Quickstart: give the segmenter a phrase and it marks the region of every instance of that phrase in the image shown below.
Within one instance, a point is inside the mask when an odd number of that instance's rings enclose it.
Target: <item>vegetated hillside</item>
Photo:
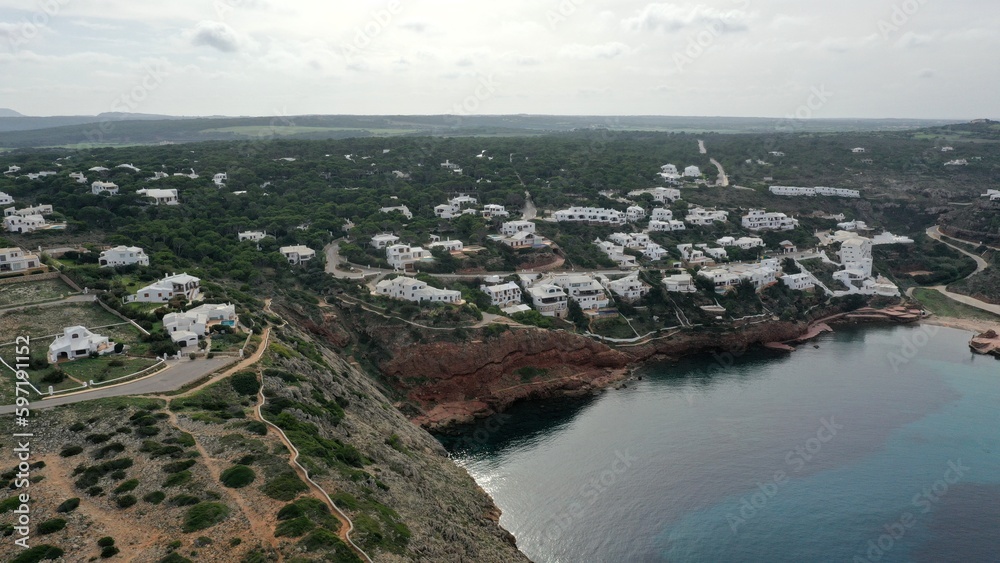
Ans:
[[[1000,304],[1000,252],[987,250],[982,255],[990,263],[990,267],[983,271],[966,279],[959,281],[948,286],[950,291],[970,296],[989,303]]]
[[[425,432],[407,421],[366,376],[291,325],[279,329],[261,364],[187,396],[172,399],[168,408],[162,400],[132,399],[103,400],[34,413],[32,508],[33,545],[49,545],[64,551],[66,560],[80,561],[118,553],[137,561],[171,561],[206,560],[255,562],[274,561],[279,552],[286,561],[359,561],[339,537],[344,527],[325,505],[324,498],[310,489],[289,464],[289,452],[276,433],[257,420],[253,410],[261,376],[266,400],[263,417],[282,428],[301,453],[301,463],[355,523],[352,539],[377,561],[526,561],[513,545],[513,538],[497,524],[500,512],[466,472],[451,463],[442,447]],[[9,536],[16,500],[12,490],[0,500],[0,522]],[[5,541],[0,557],[10,561],[22,549]],[[4,437],[14,432],[10,417],[4,418]],[[15,476],[4,466],[3,481],[8,484]],[[11,449],[10,438],[4,438],[2,447]]]
[[[995,246],[1000,245],[1000,201],[989,201],[984,198],[968,206],[959,207],[942,216],[940,222],[943,232],[965,240],[973,241]],[[1000,183],[993,185],[1000,186]],[[987,188],[993,186],[983,186]]]

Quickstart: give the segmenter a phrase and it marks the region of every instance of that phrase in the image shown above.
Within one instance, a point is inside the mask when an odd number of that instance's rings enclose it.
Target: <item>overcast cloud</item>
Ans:
[[[491,3],[450,0],[323,2],[316,0],[177,0],[159,3],[122,0],[0,0],[0,105],[29,115],[90,114],[115,110],[182,115],[407,114],[478,113],[706,115],[848,117],[1000,118],[1000,5],[994,0],[843,0],[834,3],[793,0],[713,0],[662,2],[623,0],[509,0]]]

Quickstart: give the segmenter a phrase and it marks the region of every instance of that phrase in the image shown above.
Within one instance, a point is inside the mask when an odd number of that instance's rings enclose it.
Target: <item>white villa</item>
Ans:
[[[4,215],[8,217],[16,215],[18,216],[25,217],[37,215],[48,215],[54,212],[53,206],[48,204],[39,204],[41,205],[32,206],[20,209],[13,207],[6,208],[4,211]]]
[[[644,249],[651,241],[649,235],[645,233],[634,233],[630,234],[618,232],[619,233],[614,233],[608,237],[608,240],[627,248],[638,249]]]
[[[227,173],[218,173],[213,176],[213,183],[218,187],[224,187],[226,182],[228,181],[228,177]]]
[[[113,182],[95,181],[91,185],[92,194],[97,195],[103,194],[105,193],[109,195],[117,195],[119,191],[119,187]]]
[[[121,245],[101,252],[99,259],[99,263],[100,267],[111,267],[126,266],[136,264],[143,266],[148,266],[150,262],[148,257],[142,248],[134,246],[127,246]]]
[[[681,198],[681,193],[679,189],[673,188],[658,187],[650,189],[634,190],[627,194],[631,197],[637,197],[647,193],[652,195],[654,200],[660,203],[672,202]]]
[[[852,149],[852,153],[859,154],[865,153],[867,152],[865,148],[861,147],[857,147]]]
[[[467,212],[479,213],[471,209],[462,209],[464,208],[477,205],[478,201],[476,198],[469,196],[463,194],[449,200],[448,203],[439,205],[434,208],[435,216],[439,218],[448,219],[455,217]],[[502,206],[496,206],[498,207],[506,213]]]
[[[431,287],[425,282],[403,276],[389,280],[383,280],[376,285],[375,295],[419,303],[424,301],[457,304],[462,304],[461,291],[444,290]]]
[[[554,276],[550,280],[551,284],[563,288],[568,294],[569,298],[576,302],[584,310],[595,310],[606,307],[610,302],[601,285],[591,276],[583,274],[563,274]]]
[[[691,165],[685,168],[684,173],[684,177],[700,177],[702,174],[699,167]]]
[[[610,241],[602,241],[597,238],[594,242],[601,250],[604,253],[622,269],[632,268],[637,266],[636,259],[634,256],[626,254],[624,246],[618,245]]]
[[[163,318],[163,327],[169,333],[176,344],[186,347],[190,340],[190,336],[194,335],[196,341],[198,336],[204,336],[208,328],[217,324],[224,324],[235,327],[238,321],[234,305],[228,304],[206,304],[184,312],[167,314]]]
[[[533,307],[542,315],[561,318],[565,317],[568,312],[568,297],[564,289],[556,285],[545,283],[541,283],[532,286],[527,289],[528,294],[531,299]]]
[[[515,221],[504,222],[500,227],[500,231],[503,235],[512,236],[520,232],[535,233],[536,229],[535,222],[519,220]]]
[[[692,244],[686,243],[677,245],[677,249],[679,252],[684,263],[685,263],[689,266],[704,266],[714,264],[714,262],[710,257],[706,256],[704,251],[702,249],[698,249]]]
[[[724,222],[728,220],[728,211],[716,210],[708,210],[698,207],[688,209],[688,213],[685,218],[685,222],[698,226],[705,226],[713,224],[715,222]]]
[[[57,337],[49,346],[49,355],[48,359],[50,363],[56,363],[63,360],[73,360],[87,357],[93,353],[104,355],[113,352],[113,344],[108,337],[95,334],[81,326],[65,327],[62,335]]]
[[[11,215],[4,218],[5,227],[8,232],[19,233],[28,233],[45,228],[47,223],[41,215],[31,215],[27,216]]]
[[[634,272],[622,278],[612,281],[606,281],[604,285],[610,291],[625,301],[632,302],[639,300],[649,292],[651,288],[639,278],[638,272]]]
[[[577,222],[600,223],[619,225],[625,224],[626,220],[625,213],[613,209],[578,207],[572,207],[568,209],[556,211],[554,215],[556,221]]]
[[[413,215],[405,204],[400,206],[390,207],[384,207],[380,208],[380,213],[385,213],[398,212],[408,219],[412,219]]]
[[[238,232],[238,237],[239,241],[250,241],[256,243],[269,235],[263,231],[245,231],[241,232]]]
[[[680,177],[677,167],[673,164],[668,164],[661,166],[660,176],[666,179],[676,179]]]
[[[0,205],[9,205],[14,203],[14,198],[8,194],[4,192],[0,192]]]
[[[492,305],[502,308],[522,303],[522,290],[515,282],[508,282],[507,283],[492,285],[484,285],[480,286],[480,290],[487,294],[490,298]]]
[[[798,226],[798,220],[787,216],[786,214],[777,212],[768,212],[761,210],[754,209],[742,218],[742,226],[752,231],[769,230],[792,230]]]
[[[854,236],[842,241],[839,253],[843,270],[834,273],[833,277],[848,286],[852,287],[851,281],[861,281],[872,277],[873,260],[872,253],[873,243],[871,239],[858,236]]]
[[[669,232],[686,230],[686,226],[683,221],[675,220],[663,221],[654,219],[649,222],[648,229],[651,232]]]
[[[8,170],[3,173],[6,175],[15,174],[21,170],[21,167],[14,165],[8,165]]]
[[[279,251],[288,261],[289,264],[296,265],[312,260],[316,255],[316,251],[304,245],[296,245],[281,247]]]
[[[643,256],[652,261],[660,260],[669,255],[669,251],[657,243],[649,242],[643,251]]]
[[[626,211],[626,221],[630,222],[634,222],[639,221],[645,219],[646,215],[646,211],[642,207],[636,206],[629,206]]]
[[[412,246],[404,244],[396,244],[386,247],[386,252],[387,260],[391,267],[398,270],[405,270],[408,266],[420,261],[426,260],[431,258],[430,253],[426,250],[418,246]]]
[[[506,210],[504,206],[496,204],[488,204],[483,207],[483,209],[481,213],[483,217],[489,218],[500,217],[509,217],[510,213]]]
[[[982,197],[988,198],[992,201],[996,201],[1000,200],[1000,190],[988,189],[986,193],[981,196]]]
[[[136,294],[127,298],[127,302],[160,303],[166,303],[175,297],[183,297],[189,302],[198,301],[200,294],[200,279],[183,273],[171,275],[138,290]]]
[[[87,184],[87,179],[85,175],[81,172],[73,172],[69,174],[69,178],[76,180],[77,183],[83,184]]]
[[[162,189],[144,188],[136,191],[136,193],[153,199],[155,205],[179,205],[178,194],[177,189]]]
[[[547,239],[540,235],[536,234],[532,231],[525,230],[512,235],[500,238],[500,242],[505,245],[514,249],[518,249],[535,248],[543,246],[547,244]]]
[[[784,285],[793,290],[802,291],[813,289],[815,286],[814,278],[812,274],[804,272],[797,274],[785,274],[781,279]]]
[[[711,268],[706,268],[699,271],[697,275],[713,282],[717,292],[724,293],[744,280],[749,281],[757,291],[777,281],[777,275],[780,270],[777,259],[766,259],[756,263],[734,263]]]
[[[10,248],[4,248],[0,249],[0,273],[9,272],[17,272],[40,267],[41,263],[36,255],[27,253],[18,247],[12,247]]]
[[[860,198],[860,191],[840,188],[824,187],[817,187],[809,188],[805,187],[783,186],[770,186],[769,191],[773,194],[783,196],[805,196],[812,197],[816,195],[834,197]]]
[[[651,220],[666,222],[673,220],[673,213],[671,210],[663,208],[656,208],[652,210],[651,216]]]
[[[400,238],[390,233],[384,233],[372,237],[370,244],[373,247],[377,249],[382,249],[399,242]]]
[[[432,242],[428,245],[428,249],[440,248],[448,252],[461,252],[464,248],[464,243],[459,240],[452,240],[448,239],[443,241],[439,240]]]
[[[697,291],[697,288],[694,283],[693,277],[687,273],[682,273],[665,277],[663,280],[665,287],[668,292],[683,293],[692,293]]]
[[[837,227],[845,231],[861,231],[868,230],[868,225],[863,221],[853,220],[855,221],[848,221],[842,222],[837,224]]]

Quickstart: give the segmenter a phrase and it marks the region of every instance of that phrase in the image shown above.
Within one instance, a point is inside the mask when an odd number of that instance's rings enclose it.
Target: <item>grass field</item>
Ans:
[[[254,137],[270,135],[284,136],[311,133],[354,131],[364,130],[374,135],[403,135],[417,132],[417,129],[395,129],[331,127],[287,126],[263,126],[238,126],[203,130],[201,133],[230,133]]]
[[[74,326],[83,326],[92,330],[98,327],[107,327],[95,331],[114,340],[129,344],[138,342],[140,334],[136,328],[101,308],[96,303],[69,303],[45,307],[32,307],[8,312],[0,315],[0,343],[12,342],[17,336],[29,336],[38,341],[34,346],[41,347],[44,338],[61,334],[65,327]]]
[[[90,358],[61,363],[59,368],[69,376],[82,381],[90,381],[101,382],[135,373],[152,366],[157,363],[157,359],[145,358],[118,358],[113,357]]]
[[[954,301],[935,290],[923,288],[914,289],[913,296],[922,303],[927,310],[938,316],[1000,322],[1000,316]]]
[[[0,308],[32,304],[61,298],[76,292],[59,279],[50,280],[16,283],[0,286]]]

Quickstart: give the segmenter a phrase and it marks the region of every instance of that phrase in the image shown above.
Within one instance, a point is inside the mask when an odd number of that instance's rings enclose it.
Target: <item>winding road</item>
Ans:
[[[948,290],[946,286],[940,285],[926,288],[937,291],[947,297],[957,302],[988,312],[995,314],[1000,315],[1000,305],[990,304],[972,297],[952,292]],[[934,226],[926,230],[926,233],[929,237],[942,243],[966,255],[975,260],[977,266],[977,270],[964,279],[977,275],[989,267],[989,263],[981,257],[974,254],[960,247],[950,243],[945,239],[950,238],[942,234],[938,226]],[[908,297],[912,297],[915,288],[909,288],[906,293]]]

